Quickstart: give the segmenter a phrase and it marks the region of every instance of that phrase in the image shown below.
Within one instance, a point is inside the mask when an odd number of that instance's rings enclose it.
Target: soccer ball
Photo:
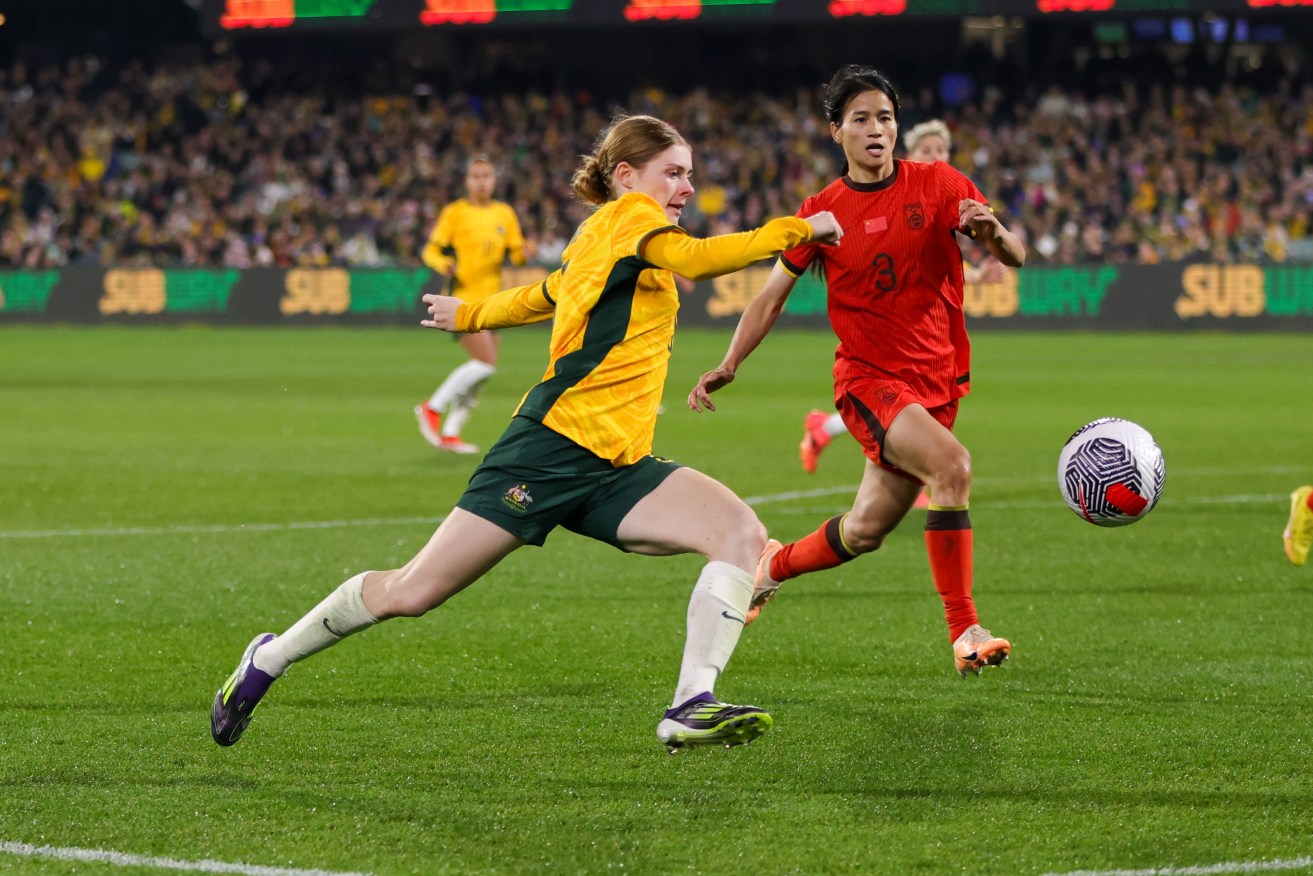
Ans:
[[[1074,513],[1093,524],[1108,527],[1124,526],[1142,519],[1154,508],[1161,496],[1165,479],[1165,466],[1162,452],[1149,432],[1135,423],[1117,418],[1100,418],[1078,429],[1065,444],[1059,457],[1058,480],[1064,498]]]

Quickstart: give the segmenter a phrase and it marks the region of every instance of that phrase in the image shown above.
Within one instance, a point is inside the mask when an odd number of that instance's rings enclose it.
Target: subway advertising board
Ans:
[[[412,324],[424,314],[420,295],[441,290],[435,274],[423,268],[346,269],[342,268],[228,269],[82,268],[35,271],[0,271],[0,322],[53,322],[95,324],[172,323],[244,324]],[[1155,330],[1313,330],[1313,265],[1230,265],[1182,263],[1150,266],[1134,265],[1031,266],[992,284],[967,284],[963,306],[972,328]],[[681,300],[680,325],[732,325],[770,272],[760,266],[699,284]],[[801,278],[787,303],[782,324],[826,326],[824,288],[810,273]],[[523,267],[504,271],[506,287],[535,282],[547,274],[543,268]]]

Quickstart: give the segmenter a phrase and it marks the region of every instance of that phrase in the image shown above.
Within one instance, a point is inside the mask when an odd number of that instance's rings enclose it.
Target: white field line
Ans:
[[[187,534],[217,534],[247,532],[271,532],[296,530],[405,525],[425,523],[436,524],[446,518],[441,516],[393,518],[368,518],[353,520],[319,521],[294,521],[282,523],[261,523],[206,525],[183,525],[159,527],[136,527],[17,531],[0,531],[0,539],[50,538],[112,536],[141,536]]]
[[[1306,856],[1299,858],[1284,860],[1241,862],[1231,862],[1205,865],[1140,869],[1092,870],[1071,871],[1045,874],[1045,876],[1219,876],[1223,874],[1248,873],[1262,873],[1313,868],[1313,857]]]
[[[370,876],[370,874],[312,869],[287,868],[224,862],[210,860],[188,861],[163,857],[133,855],[109,850],[28,845],[23,843],[0,841],[0,853],[18,856],[71,861],[107,863],[115,866],[151,868],[168,870],[253,876]],[[1286,860],[1230,862],[1205,865],[1140,869],[1092,870],[1053,872],[1044,876],[1222,876],[1226,874],[1264,873],[1313,868],[1313,856]]]
[[[759,496],[743,497],[744,502],[750,506],[754,506],[793,501],[799,499],[824,497],[837,495],[852,496],[856,494],[857,484],[843,486],[796,491],[790,491]]]
[[[26,857],[85,862],[99,862],[124,867],[137,867],[209,873],[238,874],[245,876],[370,876],[370,874],[264,866],[208,860],[188,861],[162,857],[133,855],[109,850],[28,845],[23,843],[0,841],[0,853]]]
[[[425,524],[436,525],[445,520],[445,515],[431,516],[319,521],[295,521],[276,523],[261,523],[141,527],[0,531],[0,540],[203,534],[217,534],[367,527],[381,527]],[[1168,497],[1171,505],[1256,504],[1283,504],[1289,500],[1287,494],[1241,494],[1217,496]],[[743,498],[747,505],[757,506],[791,502],[802,499],[836,496],[853,496],[858,488],[854,485],[777,493]],[[1006,510],[1040,508],[1051,506],[1062,507],[1056,495],[1054,500],[1002,501],[976,500],[974,507]],[[777,513],[826,513],[836,509],[817,509],[813,507]]]

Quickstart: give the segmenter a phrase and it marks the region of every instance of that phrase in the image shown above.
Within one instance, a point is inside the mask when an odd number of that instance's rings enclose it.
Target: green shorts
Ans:
[[[528,543],[540,546],[557,525],[625,550],[616,537],[619,524],[634,506],[681,466],[673,461],[647,456],[633,464],[619,468],[532,419],[516,417],[476,470],[456,506],[498,525]]]

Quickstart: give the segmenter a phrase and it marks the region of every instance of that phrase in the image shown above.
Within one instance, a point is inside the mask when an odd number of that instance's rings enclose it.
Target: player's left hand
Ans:
[[[431,318],[421,321],[421,326],[452,332],[457,331],[455,318],[457,311],[463,303],[460,299],[450,296],[429,293],[422,296],[422,300],[426,305]]]
[[[977,240],[987,240],[992,239],[996,230],[1001,227],[998,220],[986,204],[972,199],[964,199],[959,202],[959,220],[958,227],[965,233]]]

